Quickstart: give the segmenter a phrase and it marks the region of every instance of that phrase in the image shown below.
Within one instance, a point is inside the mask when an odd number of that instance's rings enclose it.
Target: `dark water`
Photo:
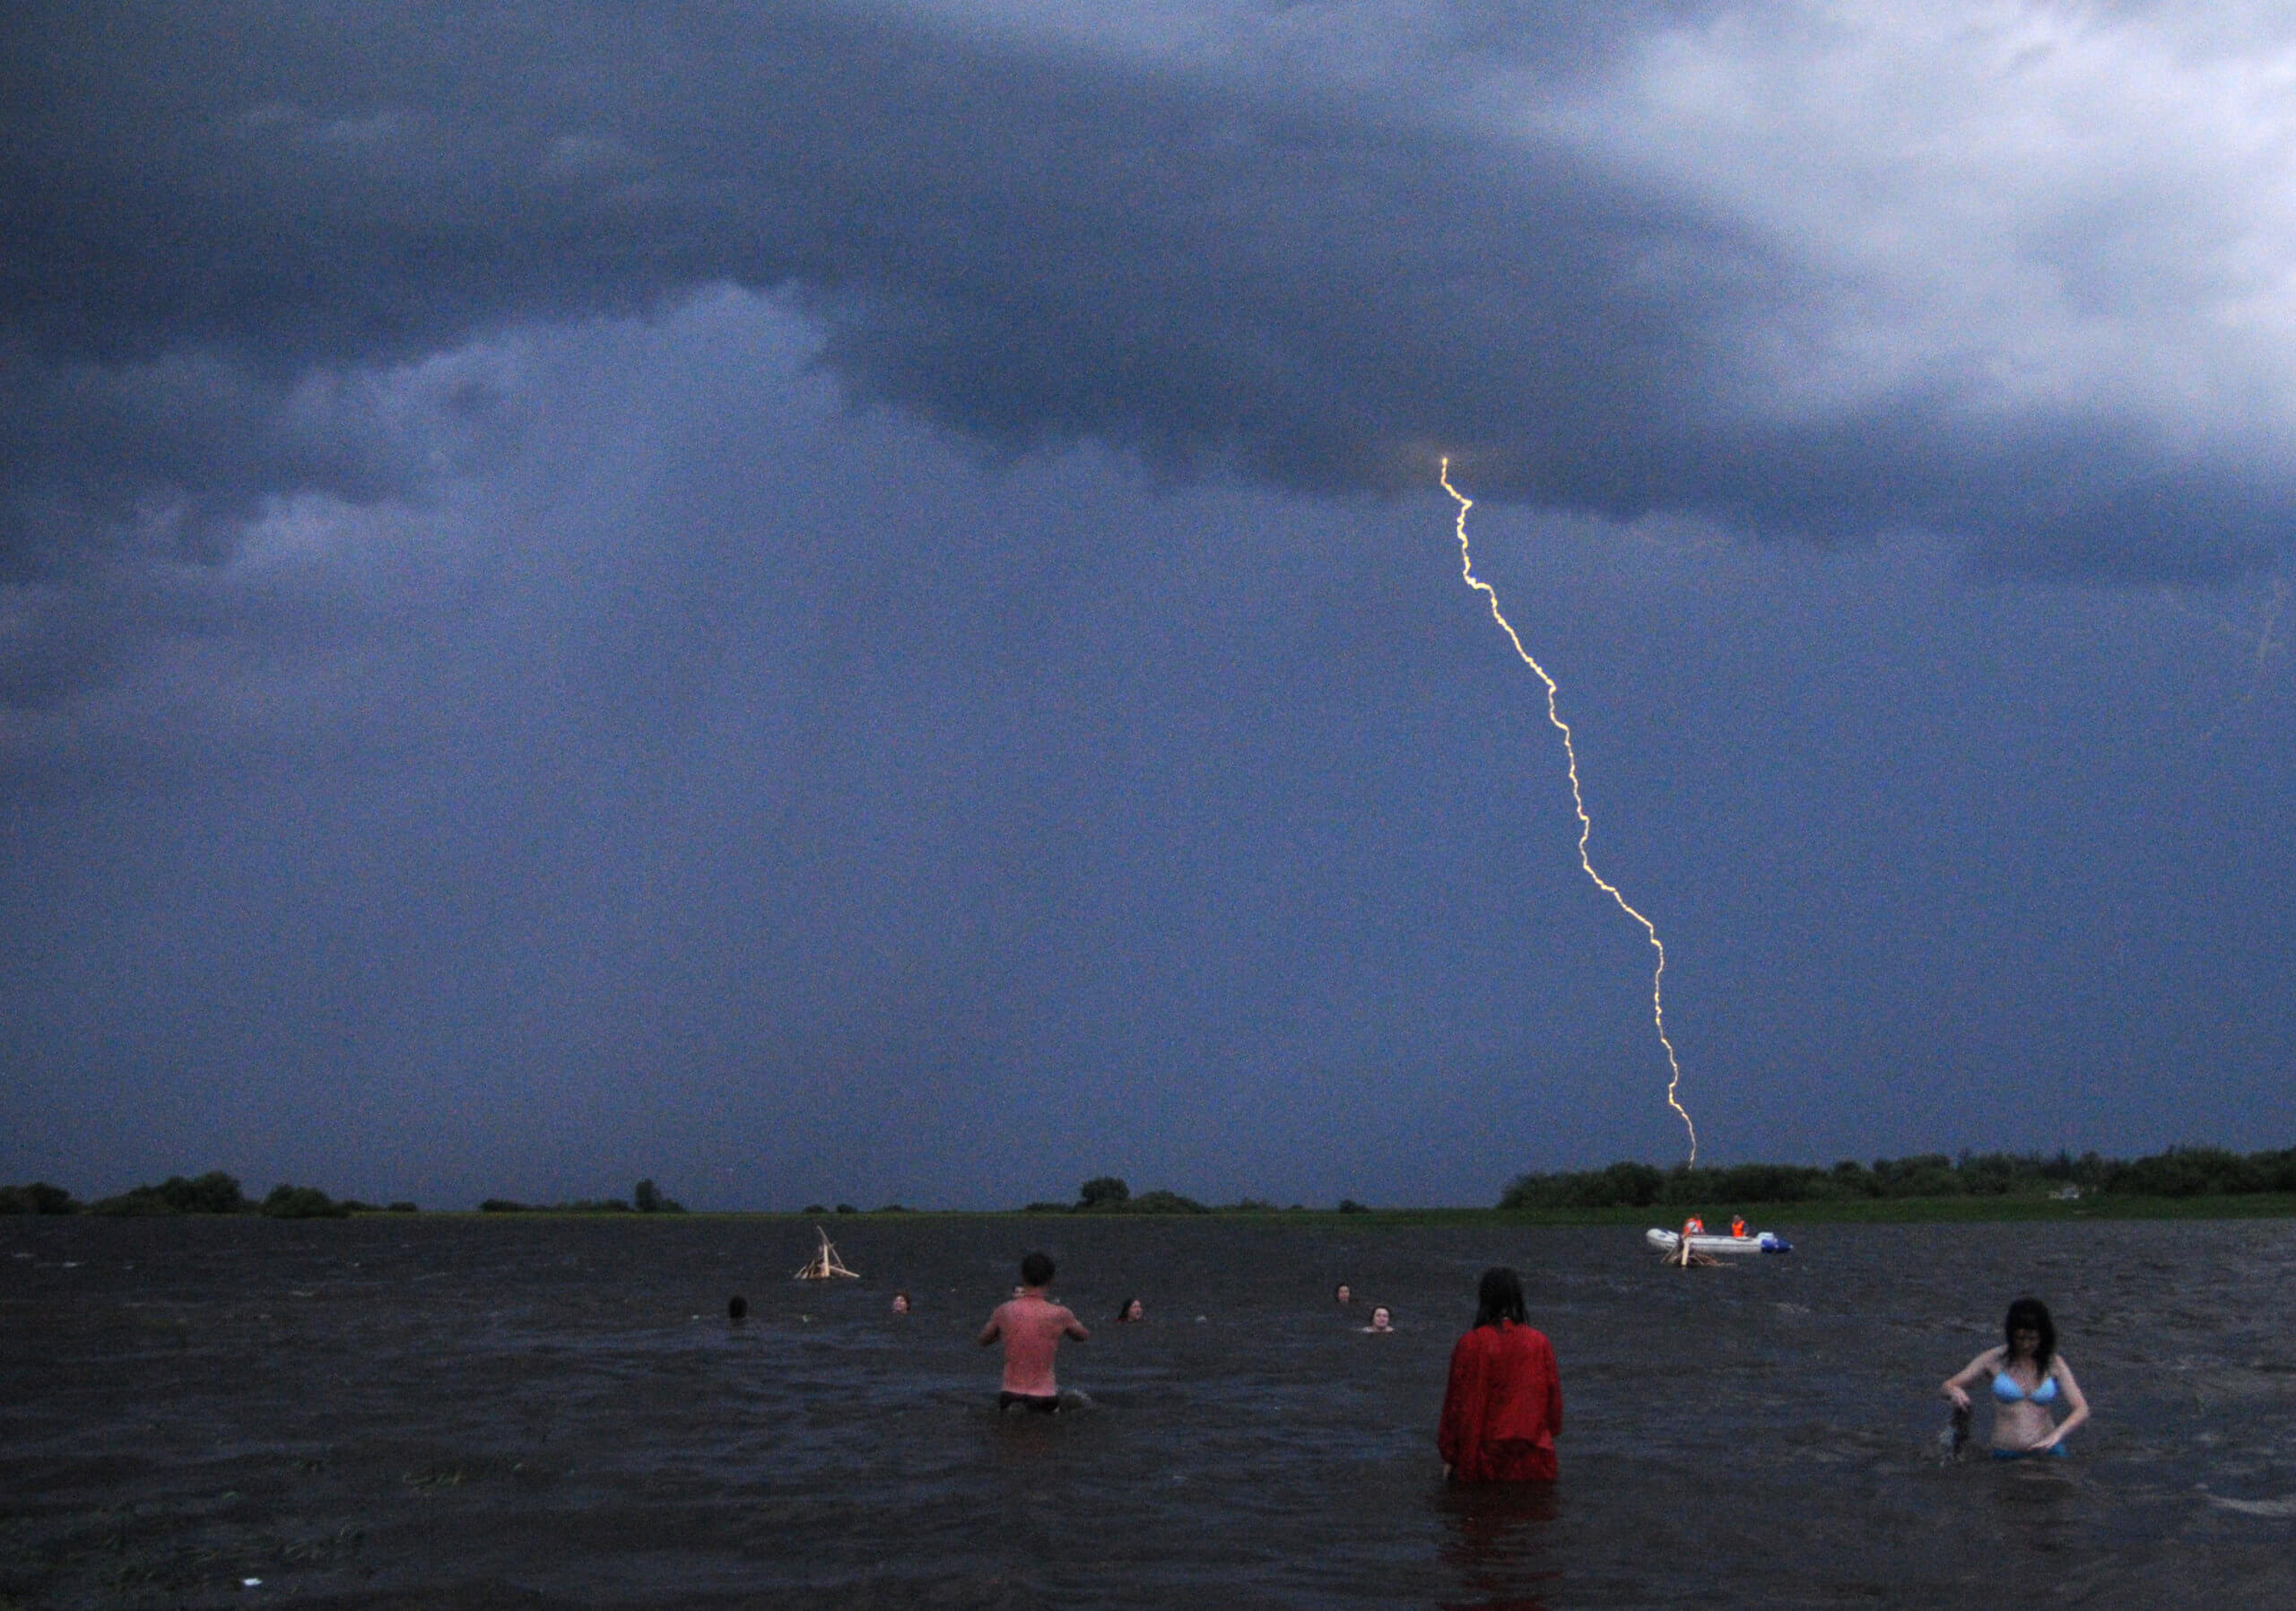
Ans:
[[[790,1281],[811,1233],[786,1222],[0,1221],[0,1607],[35,1606],[2296,1606],[2296,1339],[2290,1328],[2296,1244],[2285,1222],[1826,1228],[1796,1232],[1797,1254],[1709,1272],[1661,1269],[1629,1230],[1364,1229],[1229,1221],[835,1220],[840,1250],[867,1278],[830,1289]],[[1518,1266],[1562,1365],[1569,1415],[1555,1490],[1447,1492],[1431,1450],[1444,1362],[1486,1264]],[[2007,1298],[2030,1290],[2049,1300],[2098,1417],[2048,1467],[1942,1461],[1935,1384],[1991,1340]],[[1096,1332],[1063,1353],[1063,1379],[1093,1406],[1051,1420],[993,1414],[997,1361],[970,1340],[1031,1236],[1062,1259],[1057,1289]],[[1370,1301],[1395,1306],[1400,1336],[1356,1332]],[[1146,1300],[1145,1326],[1106,1323],[1130,1294]],[[1328,1302],[1342,1277],[1360,1294],[1352,1320]],[[887,1313],[897,1285],[918,1303],[906,1321]],[[723,1317],[733,1292],[752,1305],[745,1326]]]

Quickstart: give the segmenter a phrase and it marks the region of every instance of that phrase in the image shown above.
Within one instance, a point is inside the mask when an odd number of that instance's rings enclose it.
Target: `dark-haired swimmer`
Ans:
[[[1020,1293],[996,1309],[976,1339],[984,1347],[1002,1338],[1006,1352],[998,1408],[1022,1407],[1034,1412],[1050,1414],[1059,1409],[1060,1400],[1054,1369],[1055,1354],[1063,1337],[1088,1342],[1090,1334],[1069,1310],[1045,1298],[1044,1290],[1055,1275],[1054,1260],[1041,1251],[1029,1253],[1022,1261]]]
[[[1127,1300],[1119,1309],[1115,1318],[1118,1323],[1136,1323],[1144,1320],[1144,1307],[1141,1299],[1135,1296]]]
[[[1336,1284],[1334,1291],[1334,1301],[1336,1305],[1346,1306],[1352,1302],[1352,1290],[1348,1284],[1343,1282]]]
[[[905,1315],[910,1312],[912,1303],[906,1292],[895,1292],[891,1302],[891,1311],[897,1315]]]
[[[1942,1392],[1960,1414],[1970,1409],[1969,1386],[1989,1375],[1994,1407],[1992,1457],[2001,1459],[2066,1455],[2063,1439],[2090,1417],[2089,1406],[2067,1363],[2056,1350],[2056,1331],[2047,1307],[2036,1298],[2019,1298],[2010,1306],[2005,1322],[2005,1343],[1986,1350],[1942,1386]],[[2062,1423],[2056,1421],[2051,1406],[2062,1397],[2070,1412]]]
[[[1370,1324],[1361,1329],[1368,1334],[1386,1335],[1393,1332],[1391,1311],[1385,1305],[1375,1306],[1371,1313]]]

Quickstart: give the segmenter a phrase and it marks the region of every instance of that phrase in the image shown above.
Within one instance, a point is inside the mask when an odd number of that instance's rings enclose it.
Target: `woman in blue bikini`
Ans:
[[[1943,1395],[1954,1405],[1957,1416],[1965,1415],[1971,1406],[1968,1388],[1989,1375],[1995,1408],[1991,1454],[2001,1460],[2066,1454],[2063,1439],[2089,1418],[2089,1406],[2069,1366],[2056,1349],[2056,1330],[2046,1306],[2035,1298],[2019,1298],[2010,1306],[2005,1324],[2005,1342],[1982,1353],[1943,1385]],[[2052,1409],[2061,1398],[2069,1412],[2062,1423],[2056,1420]]]

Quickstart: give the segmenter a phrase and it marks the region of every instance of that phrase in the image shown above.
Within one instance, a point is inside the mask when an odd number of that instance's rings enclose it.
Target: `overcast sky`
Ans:
[[[1573,724],[1596,864],[1665,938],[1666,1018],[1706,1161],[2296,1143],[2296,684],[2286,649],[2296,448],[2296,22],[2279,5],[1408,3],[107,5],[78,0],[0,16],[0,1173],[97,1193],[204,1168],[432,1206],[624,1193],[643,1174],[694,1206],[1013,1206],[1108,1171],[1210,1199],[1487,1203],[1519,1171],[1682,1159],[1643,935],[1579,870],[1565,760],[1539,687],[1463,579],[1438,458],[1472,497],[1474,555]]]

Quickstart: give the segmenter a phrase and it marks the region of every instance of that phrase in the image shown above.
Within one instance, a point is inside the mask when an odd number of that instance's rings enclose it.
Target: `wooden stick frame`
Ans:
[[[795,1278],[801,1280],[820,1280],[838,1278],[859,1278],[859,1273],[845,1266],[825,1232],[817,1224],[816,1230],[820,1239],[820,1246],[813,1258],[796,1272]]]

